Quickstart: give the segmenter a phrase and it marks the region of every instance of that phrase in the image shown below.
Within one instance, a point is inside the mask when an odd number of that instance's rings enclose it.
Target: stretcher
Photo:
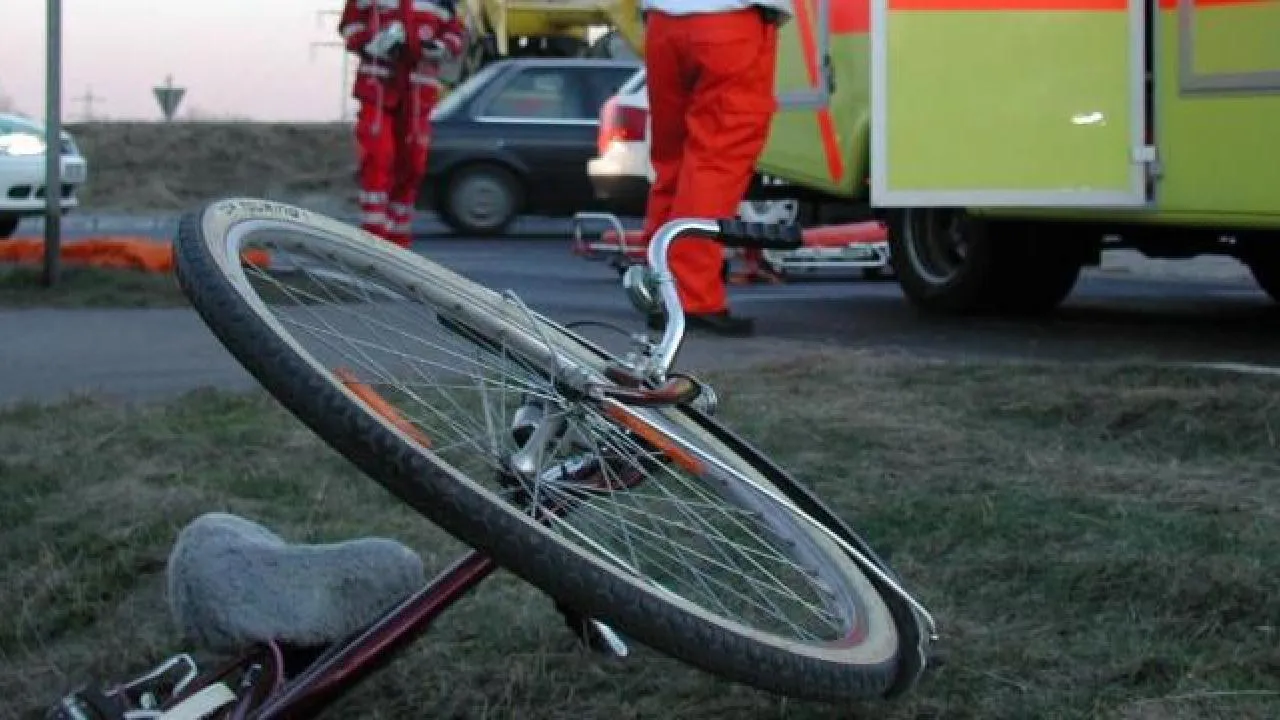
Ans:
[[[889,254],[886,227],[878,221],[864,221],[803,229],[804,246],[793,251],[765,250],[762,254],[771,271],[781,276],[822,270],[876,272],[884,271],[888,268]],[[572,217],[571,253],[588,260],[608,263],[622,276],[629,266],[645,264],[647,248],[642,241],[640,230],[628,230],[616,215],[600,212],[579,212]],[[731,260],[739,251],[725,247],[725,260]],[[593,234],[587,231],[592,225],[597,228]]]

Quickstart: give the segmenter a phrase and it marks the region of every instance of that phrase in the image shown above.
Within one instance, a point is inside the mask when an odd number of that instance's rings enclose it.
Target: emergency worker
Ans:
[[[774,91],[778,28],[792,16],[791,0],[642,0],[645,25],[645,58],[652,134],[650,159],[656,173],[648,199],[643,239],[646,244],[665,222],[681,217],[734,218],[768,138],[771,119],[777,108]],[[727,301],[721,244],[709,238],[693,236],[682,239],[671,251],[670,265],[688,325],[725,335],[744,336],[754,331],[751,319],[730,314]],[[661,328],[662,317],[652,317],[649,324]]]
[[[410,246],[412,215],[427,162],[431,134],[430,114],[441,94],[441,84],[438,78],[441,60],[462,52],[464,30],[453,0],[346,0],[338,26],[347,50],[360,58],[352,94],[360,104],[354,133],[357,145],[362,229],[403,247]]]

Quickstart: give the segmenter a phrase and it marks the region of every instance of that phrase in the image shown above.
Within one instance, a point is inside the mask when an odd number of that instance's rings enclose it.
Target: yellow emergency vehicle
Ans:
[[[940,311],[1040,312],[1053,308],[1070,293],[1083,266],[1097,263],[1103,246],[1124,245],[1156,258],[1226,253],[1242,259],[1268,294],[1280,297],[1280,0],[796,0],[794,19],[784,28],[778,63],[779,112],[759,170],[786,183],[775,191],[857,206],[888,223],[893,269],[907,297],[922,308]]]

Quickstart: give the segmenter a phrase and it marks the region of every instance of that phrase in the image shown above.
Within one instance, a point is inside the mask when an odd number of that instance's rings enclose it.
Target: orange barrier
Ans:
[[[154,273],[172,273],[174,262],[174,251],[171,243],[140,236],[94,236],[61,243],[60,256],[65,263],[107,268],[128,269]],[[40,238],[16,238],[0,241],[0,263],[41,263],[44,256],[44,240]],[[261,250],[250,250],[243,254],[244,260],[250,264],[264,266],[269,263],[269,252]]]

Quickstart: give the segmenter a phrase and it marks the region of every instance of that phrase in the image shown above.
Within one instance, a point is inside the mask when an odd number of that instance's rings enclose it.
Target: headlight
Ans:
[[[46,144],[43,138],[29,133],[12,133],[0,135],[0,155],[17,156],[24,156],[43,155],[46,150]]]

